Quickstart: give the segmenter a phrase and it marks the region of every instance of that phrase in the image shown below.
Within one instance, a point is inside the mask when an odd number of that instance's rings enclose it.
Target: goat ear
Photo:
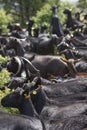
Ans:
[[[29,78],[27,82],[30,83],[30,82]]]
[[[33,81],[35,82],[36,87],[41,87],[41,78],[39,77],[35,77]]]
[[[29,89],[25,89],[23,93],[29,94],[30,90],[29,92]]]
[[[28,89],[24,91],[22,95],[23,95],[25,99],[26,99],[30,98],[29,94],[29,90]]]
[[[15,61],[15,57],[14,57],[10,60]]]
[[[84,60],[84,57],[83,57],[81,58],[80,58],[76,60],[74,60],[74,63],[81,62],[79,61]]]
[[[42,88],[42,85],[40,84],[37,85],[39,86],[37,87]]]
[[[16,57],[13,57],[12,60],[12,62],[17,63],[18,63],[18,60],[17,62]]]
[[[14,39],[15,43],[17,43],[17,39],[16,38]]]
[[[29,99],[30,97],[30,95],[27,95],[25,92],[23,95],[25,99]]]

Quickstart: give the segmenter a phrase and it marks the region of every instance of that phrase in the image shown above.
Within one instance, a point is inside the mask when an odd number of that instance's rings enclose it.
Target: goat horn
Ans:
[[[36,66],[35,68],[34,65],[27,59],[23,57],[22,58],[23,60],[28,63],[29,67],[33,69],[37,74],[39,76],[40,76],[40,72],[37,68],[36,70]]]
[[[15,76],[20,73],[22,65],[22,64],[19,57],[17,55],[15,58],[14,56],[14,60],[18,63],[18,69],[15,75]]]
[[[61,57],[61,58],[64,62],[68,62],[69,61],[65,58]]]
[[[78,62],[84,59],[84,57],[74,60],[74,63]]]

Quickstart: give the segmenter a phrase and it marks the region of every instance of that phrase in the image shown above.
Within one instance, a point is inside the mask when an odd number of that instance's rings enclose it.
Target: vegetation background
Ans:
[[[23,28],[27,27],[27,24],[30,17],[32,17],[35,21],[35,26],[39,26],[43,23],[47,24],[50,29],[51,18],[52,16],[52,11],[51,9],[54,4],[56,4],[58,7],[58,15],[61,21],[61,23],[64,23],[65,17],[63,13],[63,10],[67,7],[72,9],[74,14],[75,11],[81,10],[81,9],[86,11],[87,13],[86,9],[87,5],[87,1],[85,0],[79,0],[76,4],[72,4],[72,3],[65,1],[67,2],[63,2],[60,0],[0,0],[0,25],[5,33],[8,32],[7,28],[7,24],[11,22],[14,23],[20,23]]]

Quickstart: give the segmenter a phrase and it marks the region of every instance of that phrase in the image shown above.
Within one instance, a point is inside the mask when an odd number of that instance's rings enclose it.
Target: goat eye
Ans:
[[[10,95],[13,97],[17,96],[17,93],[14,92]]]
[[[15,59],[13,62],[14,63],[12,64],[17,63]]]
[[[14,97],[14,94],[10,94],[9,96],[10,98]]]

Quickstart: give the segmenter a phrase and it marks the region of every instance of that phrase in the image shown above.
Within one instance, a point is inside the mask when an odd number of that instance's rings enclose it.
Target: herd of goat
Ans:
[[[5,67],[10,73],[10,81],[6,84],[9,89],[15,91],[10,91],[6,96],[1,99],[1,105],[4,107],[8,107],[17,108],[21,114],[14,114],[8,113],[0,109],[0,130],[87,130],[87,27],[85,21],[87,20],[87,16],[85,15],[83,22],[80,19],[80,13],[77,13],[76,18],[73,18],[71,10],[67,9],[64,10],[64,14],[67,15],[66,26],[64,30],[58,18],[57,13],[57,7],[53,6],[52,10],[53,14],[51,26],[52,26],[52,34],[43,32],[48,28],[44,24],[41,29],[41,32],[38,33],[39,29],[37,28],[34,29],[34,36],[32,36],[32,29],[34,22],[32,19],[29,20],[28,29],[25,31],[22,30],[20,26],[16,26],[9,24],[8,27],[10,30],[10,35],[0,35],[0,53],[3,57],[8,56],[10,60],[5,63],[0,65],[0,71]]]

